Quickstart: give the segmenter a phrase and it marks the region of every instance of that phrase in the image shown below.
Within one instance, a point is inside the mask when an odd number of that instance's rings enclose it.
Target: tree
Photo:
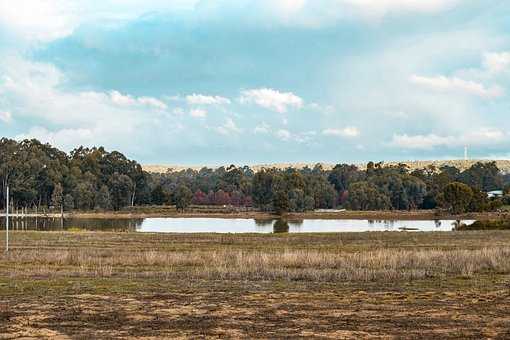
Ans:
[[[162,185],[158,183],[154,188],[151,193],[151,200],[152,204],[159,205],[164,205],[168,200],[167,195],[164,190]]]
[[[64,197],[64,210],[66,211],[73,210],[75,206],[74,202],[74,198],[70,194],[66,194]]]
[[[104,210],[108,210],[112,208],[110,193],[107,186],[103,185],[100,189],[96,195],[96,200],[95,198],[96,203],[96,207],[97,207]]]
[[[199,189],[200,190],[197,190],[193,196],[192,203],[198,205],[204,205],[208,204],[208,199],[206,194]]]
[[[126,175],[120,174],[116,171],[112,176],[110,183],[110,194],[112,206],[114,210],[118,210],[129,205],[130,205],[132,192],[134,188],[133,181]]]
[[[304,201],[304,211],[313,211],[315,207],[315,201],[313,197],[308,195],[309,196],[305,196]]]
[[[79,182],[76,186],[73,192],[73,196],[75,200],[75,204],[76,208],[83,210],[88,210],[94,208],[94,202],[96,194],[95,193],[96,191],[93,185],[87,181]]]
[[[183,211],[190,205],[192,201],[193,195],[192,191],[186,186],[184,185],[180,185],[176,190],[174,193],[174,198],[175,204],[177,209]]]
[[[273,174],[266,170],[262,170],[257,172],[254,176],[252,184],[252,198],[255,205],[260,208],[264,210],[270,210],[272,204],[273,198]]]
[[[278,191],[274,194],[273,203],[273,207],[275,212],[280,215],[289,211],[289,201],[287,193],[284,191]]]
[[[305,210],[305,198],[304,191],[300,189],[292,189],[294,190],[290,191],[288,196],[289,198],[289,210],[293,212],[301,212]]]
[[[471,188],[473,192],[473,196],[471,201],[469,205],[469,211],[472,212],[481,212],[489,210],[490,207],[488,198],[487,194],[477,189],[473,188]]]
[[[459,182],[461,182],[469,186],[482,191],[486,192],[494,190],[501,190],[503,183],[502,177],[500,171],[495,162],[484,163],[478,162],[468,169],[461,173],[458,177]]]
[[[363,177],[363,173],[359,171],[357,167],[353,165],[341,164],[337,164],[332,170],[328,177],[329,182],[333,184],[336,190],[341,193],[348,190],[350,184],[356,182],[360,181]]]
[[[63,206],[64,200],[63,189],[61,184],[59,183],[55,185],[52,195],[52,204],[55,208],[56,209],[61,209]]]
[[[469,206],[472,201],[473,197],[473,193],[472,189],[468,186],[462,183],[454,182],[449,184],[445,187],[443,192],[444,202],[447,208],[455,214],[459,214],[464,213],[468,210]]]
[[[349,191],[349,197],[347,201],[347,205],[350,209],[357,210],[367,211],[372,210],[383,210],[391,208],[391,203],[389,197],[384,194],[385,193],[380,192],[376,186],[366,181],[363,181],[352,184]]]

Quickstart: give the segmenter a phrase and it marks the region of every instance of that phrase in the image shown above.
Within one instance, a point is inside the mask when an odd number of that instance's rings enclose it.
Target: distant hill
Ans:
[[[400,164],[406,164],[412,170],[425,168],[431,165],[433,165],[438,168],[445,165],[453,166],[461,170],[465,170],[478,162],[490,162],[491,160],[432,160],[428,161],[413,161],[391,162],[384,162],[384,166],[392,166]],[[164,173],[171,169],[174,171],[178,171],[188,169],[199,170],[205,166],[193,166],[171,165],[142,165],[144,170],[153,173]],[[307,166],[312,168],[318,163],[277,163],[273,164],[262,164],[249,166],[255,171],[257,171],[263,168],[271,168],[275,167],[280,169],[291,168],[301,169]],[[510,173],[510,160],[496,160],[497,165],[502,172],[506,173]],[[336,164],[329,163],[320,163],[325,170],[331,170]],[[362,164],[356,164],[359,168],[364,169],[366,168],[366,163]],[[206,166],[213,169],[218,168],[218,166]]]

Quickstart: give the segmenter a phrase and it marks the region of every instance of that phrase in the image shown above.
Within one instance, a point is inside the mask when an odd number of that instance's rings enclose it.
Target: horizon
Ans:
[[[394,161],[463,159],[463,147],[469,146],[469,159],[510,159],[510,120],[506,118],[510,104],[510,30],[506,19],[510,4],[504,1],[458,0],[436,0],[427,2],[334,0],[259,1],[153,0],[144,2],[108,0],[101,3],[51,0],[37,2],[21,0],[14,2],[0,1],[0,135],[15,139],[36,138],[68,152],[77,145],[91,146],[102,145],[109,150],[118,150],[142,164],[207,164],[211,166],[227,164],[330,163],[342,162],[356,164],[375,159]]]

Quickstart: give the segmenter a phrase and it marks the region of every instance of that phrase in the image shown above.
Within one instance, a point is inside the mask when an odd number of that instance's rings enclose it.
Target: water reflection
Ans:
[[[88,230],[93,231],[97,230],[106,231],[136,232],[142,225],[144,219],[114,219],[92,218],[68,218],[38,217],[10,217],[10,230],[18,231],[31,230],[48,231],[71,230]],[[0,229],[5,229],[5,218],[0,218]]]
[[[273,219],[245,219],[203,218],[120,218],[111,219],[103,218],[69,218],[65,219],[45,217],[12,217],[10,225],[11,230],[17,231],[30,230],[52,231],[59,230],[68,230],[77,231],[82,230],[101,231],[184,233],[274,233],[325,232],[353,232],[376,231],[450,231],[460,223],[471,224],[475,221],[431,220],[422,221],[414,220],[354,220],[332,219],[325,220],[315,219],[295,220]],[[0,217],[0,229],[5,229],[5,218]]]
[[[273,225],[274,221],[274,219],[254,219],[254,222],[256,226],[262,227],[266,227],[270,225]]]
[[[289,231],[289,225],[287,221],[283,219],[279,219],[275,221],[273,225],[273,233],[288,233]]]

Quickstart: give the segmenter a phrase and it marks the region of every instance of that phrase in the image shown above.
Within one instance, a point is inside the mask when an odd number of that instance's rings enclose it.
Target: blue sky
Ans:
[[[59,0],[0,0],[0,135],[18,139],[34,137],[69,151],[79,145],[101,145],[118,150],[144,163],[189,164],[247,164],[281,162],[358,162],[372,160],[400,160],[460,158],[466,144],[473,158],[510,158],[510,2],[502,0],[283,0],[279,1],[217,0],[144,0],[63,1]]]

